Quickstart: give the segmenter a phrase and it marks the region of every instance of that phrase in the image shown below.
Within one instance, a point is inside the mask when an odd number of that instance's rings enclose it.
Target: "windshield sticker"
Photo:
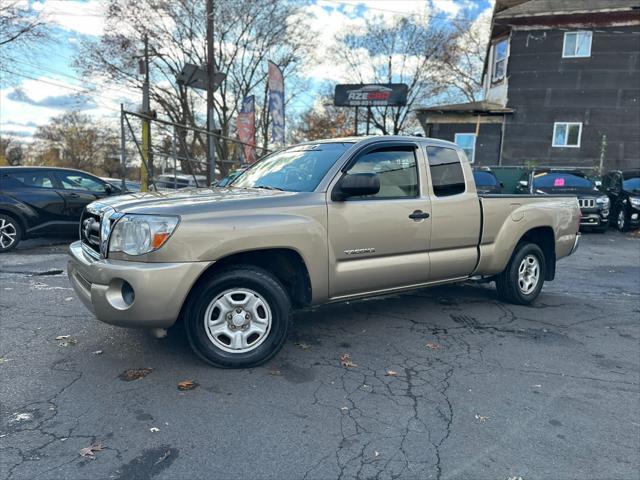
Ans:
[[[560,187],[565,186],[565,179],[563,178],[558,178],[554,179],[554,186],[556,187]]]

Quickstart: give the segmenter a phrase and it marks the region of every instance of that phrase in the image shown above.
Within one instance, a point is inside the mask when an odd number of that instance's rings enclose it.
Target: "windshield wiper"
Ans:
[[[277,187],[269,185],[258,185],[260,186],[255,186],[251,188],[261,189],[274,190],[281,191],[285,191],[284,189]]]

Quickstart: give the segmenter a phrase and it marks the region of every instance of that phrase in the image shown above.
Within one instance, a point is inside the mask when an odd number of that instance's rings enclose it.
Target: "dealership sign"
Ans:
[[[334,105],[339,106],[363,107],[376,106],[401,106],[406,105],[408,88],[406,84],[390,83],[392,84],[348,84],[336,85],[335,90]]]

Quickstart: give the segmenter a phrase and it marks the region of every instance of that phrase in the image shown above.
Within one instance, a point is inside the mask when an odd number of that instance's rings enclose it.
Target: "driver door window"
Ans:
[[[64,189],[71,190],[83,190],[98,193],[105,193],[106,189],[104,184],[88,176],[74,172],[68,173],[57,173]]]
[[[418,175],[416,163],[415,151],[414,147],[391,147],[379,149],[361,156],[345,173],[350,174],[375,173],[380,181],[380,191],[374,195],[363,197],[351,197],[351,199],[378,199],[415,198],[418,194]]]

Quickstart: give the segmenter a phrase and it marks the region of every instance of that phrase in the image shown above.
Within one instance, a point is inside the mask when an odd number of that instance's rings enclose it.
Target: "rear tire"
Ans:
[[[521,243],[516,248],[505,270],[496,277],[496,286],[499,297],[504,301],[515,304],[526,305],[534,301],[538,296],[543,286],[546,268],[545,258],[544,254],[538,245],[531,243]]]
[[[198,356],[213,366],[224,368],[245,368],[254,367],[264,363],[273,357],[282,347],[287,337],[288,329],[291,322],[291,303],[286,291],[279,281],[267,271],[253,266],[236,266],[219,272],[197,285],[187,301],[183,317],[185,330],[191,347]]]
[[[616,219],[616,226],[618,230],[622,232],[626,232],[628,229],[628,224],[627,215],[624,206],[621,206],[618,212]]]
[[[23,233],[19,222],[12,217],[4,214],[0,214],[0,253],[8,252],[16,247],[22,238]]]

